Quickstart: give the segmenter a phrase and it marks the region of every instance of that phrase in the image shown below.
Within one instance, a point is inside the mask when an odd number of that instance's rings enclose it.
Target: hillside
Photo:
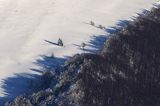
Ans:
[[[86,54],[76,55],[70,60],[69,60],[64,69],[57,79],[51,80],[51,82],[47,85],[48,89],[33,94],[29,96],[21,96],[16,98],[14,102],[9,102],[6,106],[24,106],[159,106],[160,104],[160,84],[160,72],[159,74],[160,66],[160,44],[159,46],[160,38],[160,7],[156,7],[158,8],[153,8],[149,13],[149,11],[142,14],[133,21],[128,21],[128,25],[120,29],[108,40],[106,42],[101,53],[97,54]],[[49,72],[44,75],[51,79],[55,78],[53,73]],[[56,80],[58,82],[53,83]],[[114,28],[117,30],[117,27]]]
[[[76,0],[16,0],[0,0],[0,71],[0,105],[4,98],[11,99],[19,95],[30,91],[30,80],[41,75],[42,71],[40,68],[42,64],[49,64],[43,61],[44,59],[42,55],[50,56],[54,54],[56,58],[52,64],[56,64],[55,67],[59,66],[64,65],[64,61],[75,54],[80,53],[96,53],[104,42],[104,40],[100,40],[101,43],[94,42],[100,37],[100,39],[104,38],[108,37],[108,32],[110,33],[113,31],[109,28],[117,23],[122,25],[126,22],[120,21],[123,20],[130,19],[131,21],[132,16],[137,16],[137,13],[139,13],[145,9],[149,9],[156,0],[116,0]],[[64,47],[60,47],[55,45],[60,37],[64,43]],[[84,52],[80,47],[82,42],[85,42],[87,45]],[[96,27],[100,25],[105,26],[103,30]],[[94,22],[96,26],[90,26],[90,21]]]

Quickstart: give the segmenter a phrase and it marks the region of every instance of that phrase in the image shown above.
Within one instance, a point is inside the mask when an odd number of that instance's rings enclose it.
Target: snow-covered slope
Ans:
[[[83,42],[89,42],[89,41],[93,35],[102,35],[106,34],[106,32],[88,24],[92,19],[97,25],[101,24],[107,27],[113,26],[115,24],[120,20],[130,19],[132,16],[136,16],[136,14],[146,8],[149,9],[156,0],[0,0],[0,87],[4,85],[3,80],[13,76],[17,73],[34,73],[28,68],[36,67],[33,63],[39,56],[44,54],[49,55],[54,53],[56,57],[72,56],[74,54],[84,52],[74,45],[79,45]],[[59,47],[46,42],[43,40],[47,40],[53,42],[57,42],[58,38],[62,38],[66,47]],[[5,95],[4,89],[0,88],[0,97]]]

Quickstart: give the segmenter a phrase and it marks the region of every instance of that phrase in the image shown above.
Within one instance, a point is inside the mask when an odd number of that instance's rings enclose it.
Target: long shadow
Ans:
[[[40,70],[45,71],[54,71],[62,67],[63,67],[65,60],[66,62],[67,57],[65,58],[58,58],[51,55],[52,56],[41,55],[42,58],[41,59],[37,59],[37,61],[33,63],[36,64],[38,66],[42,67],[41,68]]]
[[[130,20],[118,20],[114,26],[112,26],[106,27],[100,24],[96,25],[92,25],[88,22],[89,23],[85,22],[82,23],[87,24],[98,29],[100,29],[106,32],[108,34],[104,35],[99,35],[91,37],[91,39],[88,43],[87,41],[87,46],[89,46],[83,49],[81,47],[81,45],[73,44],[78,47],[79,47],[80,50],[81,48],[84,52],[95,53],[96,53],[102,49],[104,44],[106,41],[107,40],[115,34],[122,30],[122,28],[124,28],[128,26],[128,25],[133,23],[133,21],[137,20],[137,17],[142,16],[146,16],[149,12],[150,11],[146,9],[142,9],[140,13],[135,13],[138,15],[136,16],[132,16],[131,15]],[[103,28],[102,29],[98,26],[101,25]],[[156,4],[155,6],[157,6]],[[89,49],[87,48],[89,47]]]
[[[30,82],[35,79],[39,78],[39,76],[35,74],[31,74],[24,73],[20,74],[15,74],[14,77],[10,77],[8,78],[3,80],[2,90],[3,88],[5,93],[4,97],[0,97],[0,106],[3,106],[6,101],[9,101],[16,97],[16,96],[24,94],[29,94],[31,93]]]
[[[56,45],[59,46],[58,43],[55,43],[47,40],[43,40],[46,42],[50,44]]]
[[[118,32],[123,28],[127,26],[131,21],[125,20],[119,20],[115,26],[112,26],[105,29],[106,32],[110,35],[112,35]]]
[[[82,49],[83,48],[79,48],[82,50],[86,53],[96,53],[102,49],[104,44],[106,41],[108,37],[105,35],[101,35],[97,36],[92,36],[90,41],[87,43],[86,47]]]
[[[84,51],[84,53],[96,53],[102,50],[103,49],[103,45],[105,44],[108,39],[116,33],[120,31],[121,31],[121,29],[127,26],[131,21],[125,20],[121,20],[117,21],[117,22],[115,26],[111,26],[107,28],[105,26],[105,30],[104,28],[100,30],[102,30],[106,32],[106,35],[99,35],[95,36],[95,35],[90,38],[90,41],[88,41],[85,48],[81,48],[81,45],[74,44],[74,46],[76,46],[80,49]],[[100,29],[99,27],[95,26],[93,27],[95,27],[99,29]],[[87,24],[89,23],[84,23]]]
[[[4,81],[0,83],[4,84],[2,85],[2,89],[4,89],[5,95],[4,97],[0,97],[0,106],[3,106],[6,101],[8,101],[12,100],[16,97],[20,95],[25,95],[30,94],[39,90],[41,90],[41,88],[42,76],[41,76],[43,72],[50,70],[48,71],[53,71],[58,74],[61,72],[59,72],[63,66],[65,62],[67,57],[65,58],[59,58],[51,56],[47,56],[43,55],[42,54],[41,59],[37,59],[34,63],[35,64],[40,67],[39,68],[39,69],[30,68],[31,74],[25,73],[19,74],[15,74],[14,77],[12,77],[2,80]],[[37,72],[39,74],[36,74]],[[33,74],[34,72],[35,74]]]

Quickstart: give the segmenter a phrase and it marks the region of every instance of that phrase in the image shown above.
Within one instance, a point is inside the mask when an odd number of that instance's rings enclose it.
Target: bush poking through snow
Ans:
[[[95,26],[95,23],[92,21],[90,21],[90,25]]]
[[[99,24],[98,28],[103,29],[104,29],[104,26],[100,25]]]
[[[55,56],[53,52],[51,55],[51,58],[55,58]]]
[[[84,50],[85,46],[87,45],[83,42],[81,45],[81,49]]]
[[[61,38],[58,39],[58,44],[59,46],[63,46],[63,42]]]

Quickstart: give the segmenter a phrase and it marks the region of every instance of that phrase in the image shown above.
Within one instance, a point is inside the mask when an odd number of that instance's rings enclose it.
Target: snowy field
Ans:
[[[135,16],[144,9],[149,9],[156,0],[0,0],[0,97],[3,97],[9,95],[5,88],[5,81],[9,78],[13,78],[18,74],[24,73],[39,74],[29,69],[31,68],[39,68],[34,63],[36,59],[41,58],[41,55],[50,55],[54,53],[55,57],[64,58],[75,54],[84,52],[78,47],[83,41],[89,45],[85,48],[89,50],[85,52],[90,52],[97,49],[88,42],[94,39],[93,35],[99,37],[97,36],[107,35],[109,30],[105,31],[98,28],[94,26],[87,24],[92,20],[96,25],[102,25],[109,28],[117,23],[121,23],[126,22],[122,20],[128,20]],[[62,38],[65,46],[63,48],[53,44],[57,42],[58,38]],[[16,84],[18,82],[10,82],[11,85],[9,89],[12,89],[12,85]],[[19,86],[23,87],[23,83]]]

